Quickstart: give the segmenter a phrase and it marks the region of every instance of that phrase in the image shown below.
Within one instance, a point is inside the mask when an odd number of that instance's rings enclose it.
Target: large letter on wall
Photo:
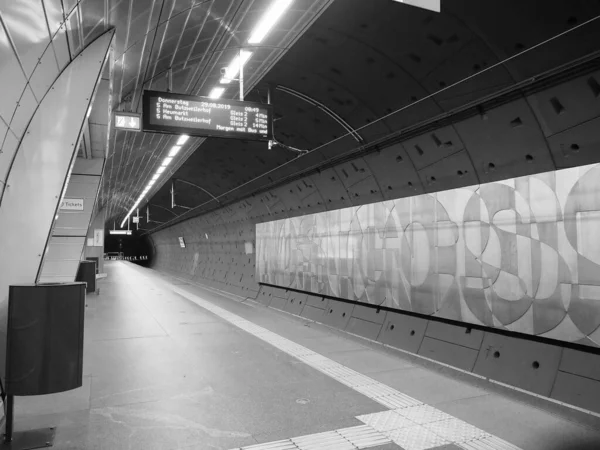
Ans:
[[[38,280],[43,257],[62,194],[74,160],[80,134],[114,36],[114,30],[109,30],[92,43],[65,68],[41,102],[33,115],[10,168],[7,180],[7,186],[0,200],[0,375],[4,377],[5,367],[8,285],[34,283]]]

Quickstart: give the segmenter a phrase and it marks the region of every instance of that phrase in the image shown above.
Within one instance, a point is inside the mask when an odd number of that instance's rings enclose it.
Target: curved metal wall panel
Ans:
[[[502,329],[600,347],[600,239],[597,234],[600,217],[600,164],[596,164],[417,196],[268,222],[256,225],[256,278],[260,282],[462,321]]]
[[[65,34],[66,27],[60,0],[30,2],[0,2],[0,79],[0,121],[8,127],[0,126],[0,182],[5,182],[19,142],[34,112],[62,70],[70,63],[71,59]]]
[[[7,186],[0,200],[0,234],[6,238],[0,241],[0,255],[8,255],[0,261],[0,369],[4,373],[4,350],[5,346],[8,285],[35,283],[61,197],[68,177],[72,168],[80,133],[114,35],[113,29],[92,43],[62,72],[31,118],[23,138],[19,146],[7,180]]]

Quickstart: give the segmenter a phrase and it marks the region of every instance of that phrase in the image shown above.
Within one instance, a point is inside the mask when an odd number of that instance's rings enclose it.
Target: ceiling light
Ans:
[[[165,170],[167,165],[171,162],[173,158],[180,150],[182,145],[186,143],[189,138],[187,135],[180,135],[177,141],[177,145],[173,146],[168,156],[164,160],[162,166],[158,168],[156,172],[148,183],[131,209],[121,223],[121,229],[127,221],[158,179]],[[215,88],[211,94],[216,98],[220,97],[225,90],[224,88]]]
[[[218,99],[224,93],[225,89],[226,88],[218,87],[214,87],[208,97],[212,99]]]
[[[395,0],[395,1],[418,7],[436,12],[441,12],[441,0]]]
[[[288,7],[290,6],[293,0],[273,0],[272,4],[253,31],[248,41],[251,44],[257,44],[261,42],[280,18]]]
[[[238,54],[226,69],[224,74],[220,81],[222,83],[227,84],[234,80],[240,71],[240,66],[243,67],[250,58],[253,53],[248,51],[241,51],[241,56]]]
[[[169,157],[173,157],[176,156],[179,151],[180,151],[181,147],[180,145],[173,146],[169,154],[168,155]]]

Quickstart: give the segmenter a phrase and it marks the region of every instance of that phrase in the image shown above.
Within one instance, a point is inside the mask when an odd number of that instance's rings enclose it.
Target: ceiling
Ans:
[[[267,84],[274,86],[275,138],[282,144],[269,150],[264,142],[194,138],[188,141],[176,162],[147,195],[161,222],[192,217],[277,183],[304,170],[318,168],[355,152],[364,152],[373,144],[383,145],[399,132],[489,99],[518,85],[537,82],[531,78],[552,71],[557,77],[568,72],[577,60],[598,51],[600,20],[587,22],[600,14],[600,0],[568,0],[539,3],[516,0],[443,0],[440,14],[389,0],[297,0],[246,67],[246,100],[267,102]],[[165,90],[169,87],[167,73],[172,70],[172,91],[205,96],[218,81],[220,69],[229,63],[271,0],[160,0],[134,1],[62,0],[72,14],[71,33],[80,37],[74,44],[90,42],[108,26],[117,27],[116,44],[111,58],[112,84],[111,103],[113,110],[141,112],[142,89]],[[110,225],[123,219],[176,139],[174,136],[110,130],[108,158],[100,200]],[[551,120],[544,108],[533,108],[535,126],[542,128]],[[437,147],[462,140],[442,130]],[[171,208],[171,179],[184,180],[175,182],[177,207]],[[466,143],[475,132],[465,128],[460,134]],[[223,97],[233,98],[237,95],[233,87]],[[292,149],[312,150],[303,156]],[[426,157],[420,163],[419,169],[427,167]],[[423,153],[423,144],[411,152]],[[463,183],[482,181],[468,178]]]
[[[140,0],[102,1],[83,0],[80,6],[83,17],[93,14],[86,4],[95,5],[97,18],[104,8],[104,20],[117,29],[116,41],[110,63],[113,76],[111,104],[114,111],[142,112],[141,96],[144,89],[167,90],[171,86],[173,92],[207,96],[220,78],[222,69],[232,61],[256,24],[270,4],[271,0]],[[107,219],[122,219],[139,195],[176,140],[176,136],[118,131],[113,129],[110,138],[107,166],[100,201],[107,209]],[[245,65],[245,87],[249,91],[295,41],[332,0],[296,0],[261,47],[256,47],[251,60]],[[202,137],[189,140],[167,175],[177,169],[203,142]],[[231,98],[238,95],[234,85],[224,96]]]

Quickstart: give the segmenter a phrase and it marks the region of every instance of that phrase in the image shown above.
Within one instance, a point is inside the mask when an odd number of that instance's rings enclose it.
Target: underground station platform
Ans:
[[[124,261],[105,262],[107,277],[99,281],[100,293],[86,298],[83,383],[81,388],[60,394],[15,398],[16,431],[55,427],[54,449],[202,449],[307,450],[311,449],[442,450],[591,450],[600,448],[600,416],[518,391],[448,367],[280,310],[195,285],[180,279]]]
[[[0,450],[360,450],[600,450],[600,0],[0,0],[0,401]]]

